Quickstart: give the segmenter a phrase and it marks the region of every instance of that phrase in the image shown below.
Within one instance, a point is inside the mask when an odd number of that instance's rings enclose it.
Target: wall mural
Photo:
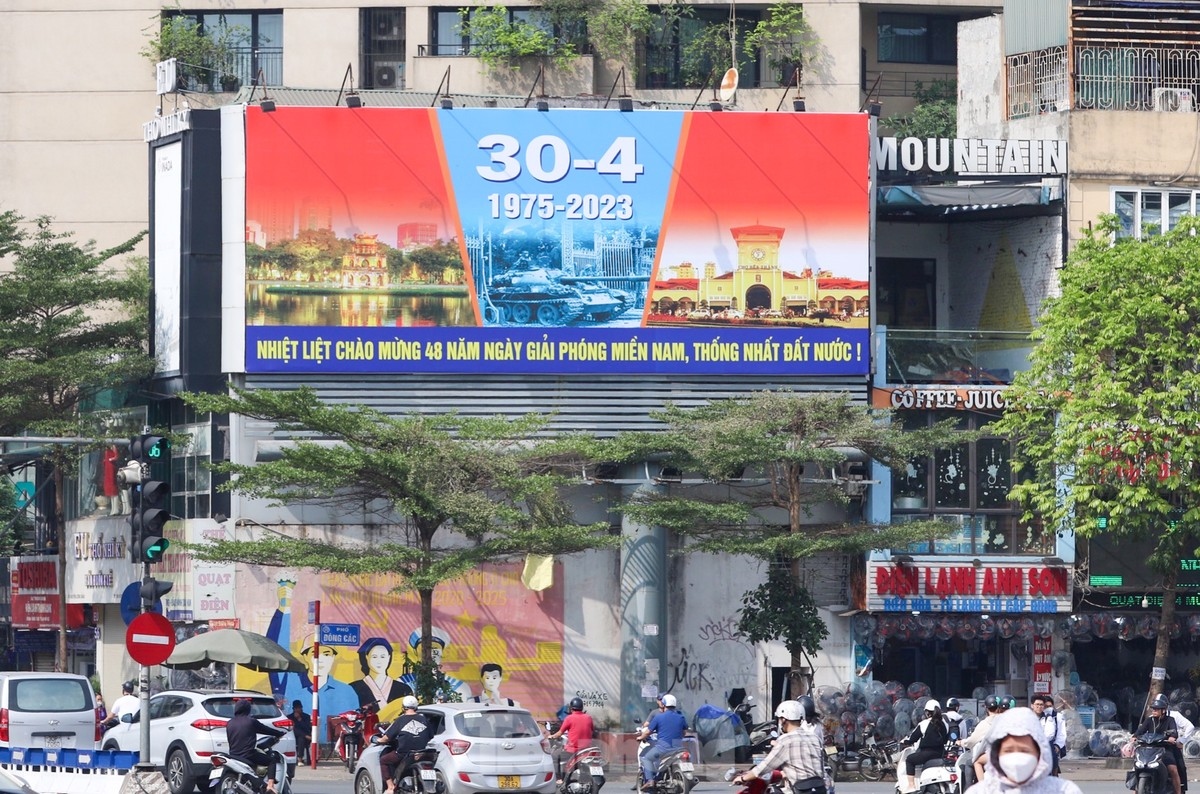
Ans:
[[[416,592],[392,592],[399,578],[377,575],[356,577],[260,568],[238,577],[239,603],[260,605],[245,615],[241,627],[266,633],[312,665],[314,626],[308,624],[308,603],[321,600],[321,622],[356,628],[343,639],[357,638],[352,644],[321,644],[316,665],[320,681],[320,710],[323,718],[373,702],[381,707],[411,692],[414,682],[404,669],[406,659],[420,659],[420,605]],[[563,702],[563,596],[560,565],[550,588],[534,593],[521,584],[521,564],[485,566],[438,587],[434,596],[432,653],[463,700],[519,705],[532,711],[535,717],[552,718]],[[311,680],[297,674],[258,674],[238,669],[238,684],[265,691],[269,687],[290,711],[292,700],[300,700],[306,712],[311,709]],[[320,719],[320,741],[326,742],[327,720]]]

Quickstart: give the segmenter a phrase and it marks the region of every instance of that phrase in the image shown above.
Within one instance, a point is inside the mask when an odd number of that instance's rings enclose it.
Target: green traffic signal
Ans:
[[[169,540],[164,537],[158,536],[144,536],[140,542],[139,554],[141,562],[152,563],[160,562],[169,546]]]
[[[144,434],[130,441],[130,458],[139,461],[159,461],[167,458],[169,451],[169,440],[162,436],[150,434]]]

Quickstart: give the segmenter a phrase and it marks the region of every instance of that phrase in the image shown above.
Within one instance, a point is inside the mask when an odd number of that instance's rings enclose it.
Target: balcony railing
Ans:
[[[946,81],[954,85],[958,79],[954,71],[924,71],[868,70],[863,72],[864,79],[861,87],[863,91],[869,91],[875,86],[873,96],[884,97],[914,97],[918,84],[927,89],[936,81]]]
[[[906,330],[887,328],[884,350],[886,380],[890,384],[965,384],[1002,385],[1010,383],[1014,374],[1029,368],[1028,358],[1033,346],[1028,333],[993,331]]]
[[[1068,48],[1062,46],[1010,56],[1006,59],[1009,118],[1016,118],[1070,109],[1091,109],[1137,111],[1195,111],[1200,93],[1200,48],[1160,47],[1101,47],[1080,45],[1071,50],[1074,63],[1068,63]]]
[[[198,65],[181,64],[177,67],[181,88],[188,91],[205,92],[232,92],[243,86],[253,85],[256,80],[261,84],[269,86],[283,86],[283,52],[281,47],[259,47],[255,48],[238,48],[231,50],[224,62]]]

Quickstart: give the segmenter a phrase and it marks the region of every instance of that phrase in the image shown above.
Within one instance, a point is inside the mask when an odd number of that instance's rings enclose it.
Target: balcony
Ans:
[[[281,47],[233,48],[223,63],[194,66],[186,64],[178,65],[180,89],[196,92],[233,92],[244,86],[253,85],[256,79],[268,86],[283,86],[282,68],[283,62],[283,52]]]
[[[1027,369],[1029,355],[1033,346],[1028,333],[997,331],[932,330],[909,330],[886,328],[882,354],[885,360],[885,375],[887,384],[908,384],[1005,385],[1011,382],[1014,373]]]
[[[1071,109],[1176,112],[1196,111],[1200,89],[1200,48],[1171,46],[1087,46],[1070,48],[1061,46],[1010,56],[1006,60],[1009,119]]]

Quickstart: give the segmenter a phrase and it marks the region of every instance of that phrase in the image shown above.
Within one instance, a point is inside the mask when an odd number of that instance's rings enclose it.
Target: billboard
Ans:
[[[856,375],[868,372],[871,142],[867,115],[650,111],[369,108],[280,108],[270,114],[249,106],[246,121],[246,371],[324,374],[328,372],[394,373],[427,372]]]

